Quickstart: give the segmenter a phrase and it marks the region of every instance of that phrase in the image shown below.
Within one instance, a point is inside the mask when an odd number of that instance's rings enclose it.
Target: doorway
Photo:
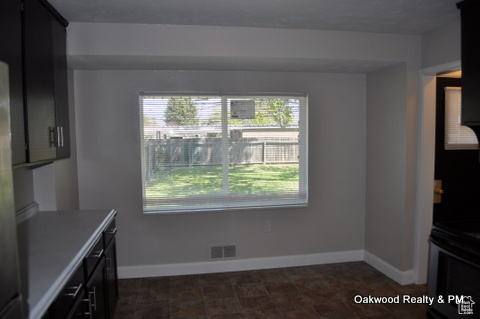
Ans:
[[[416,193],[414,243],[414,261],[413,274],[415,283],[419,284],[423,284],[427,282],[428,272],[429,238],[432,226],[433,216],[434,165],[435,145],[435,114],[436,86],[437,74],[460,70],[461,68],[461,60],[451,62],[423,69],[420,72],[420,81],[418,117],[418,132],[417,139],[418,149],[417,162],[418,172],[416,180]]]
[[[436,109],[435,142],[435,166],[434,179],[441,182],[441,191],[439,186],[436,187],[437,191],[444,193],[436,195],[440,202],[434,204],[433,213],[433,224],[444,221],[453,220],[461,220],[478,218],[478,205],[480,202],[480,186],[478,182],[480,179],[480,168],[479,153],[478,149],[474,150],[463,147],[459,149],[446,149],[444,141],[445,141],[446,87],[453,89],[461,87],[461,78],[456,78],[438,77],[436,83]]]

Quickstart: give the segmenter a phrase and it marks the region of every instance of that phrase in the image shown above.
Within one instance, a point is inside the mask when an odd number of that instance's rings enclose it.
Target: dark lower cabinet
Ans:
[[[92,319],[103,319],[107,318],[108,308],[106,301],[107,299],[106,288],[106,283],[105,276],[106,278],[105,265],[105,259],[103,256],[100,262],[99,262],[94,271],[86,286],[87,298],[89,304],[88,317]]]
[[[85,283],[84,270],[83,265],[79,265],[77,269],[73,275],[58,296],[55,303],[50,307],[49,312],[51,318],[65,318],[74,304],[75,304],[82,300],[83,295],[85,287]]]
[[[118,283],[116,253],[116,241],[114,237],[105,250],[105,261],[106,265],[105,270],[106,277],[105,275],[107,294],[107,303],[109,311],[109,318],[113,319],[114,311],[116,307],[118,300]]]
[[[49,308],[48,313],[41,319],[69,319],[73,318],[78,319],[113,319],[118,299],[118,283],[116,249],[116,241],[115,237],[116,231],[115,218],[105,229],[101,236],[95,240],[93,246],[87,254],[71,278],[57,298]]]
[[[82,291],[80,298],[77,300],[69,314],[67,316],[68,319],[87,319],[86,314],[88,317],[88,312],[89,312],[87,299],[85,299],[85,293],[86,292]]]

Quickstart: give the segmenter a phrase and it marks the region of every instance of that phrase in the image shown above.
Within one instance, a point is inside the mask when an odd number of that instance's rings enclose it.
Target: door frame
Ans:
[[[435,135],[436,95],[436,74],[460,70],[461,68],[461,60],[451,62],[419,70],[419,87],[418,130],[417,145],[418,149],[417,168],[415,215],[414,263],[414,279],[416,284],[423,284],[427,282],[428,274],[429,246],[429,237],[432,225],[433,211],[433,194],[435,154]]]

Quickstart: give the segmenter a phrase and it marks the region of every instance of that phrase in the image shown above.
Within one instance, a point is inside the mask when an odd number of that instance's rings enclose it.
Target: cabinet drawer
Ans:
[[[91,274],[93,271],[95,267],[102,257],[104,253],[104,246],[102,236],[97,240],[97,241],[94,246],[90,251],[85,258],[84,262],[85,266],[85,270],[86,278],[90,278]]]
[[[114,218],[109,225],[107,227],[104,232],[105,246],[106,248],[110,242],[115,236],[117,231],[116,225],[116,221]]]
[[[82,295],[84,291],[84,285],[85,281],[83,269],[80,265],[76,270],[74,274],[59,295],[55,301],[52,305],[49,311],[51,317],[56,318],[65,318],[68,313],[72,308],[75,303]]]
[[[95,268],[93,272],[86,285],[87,297],[89,304],[90,314],[89,318],[94,319],[108,319],[107,312],[106,296],[105,269],[105,260],[103,256]]]
[[[81,298],[79,298],[76,302],[74,306],[70,311],[66,318],[69,319],[85,319],[89,309],[88,308],[86,302],[84,298],[85,297],[85,293],[86,292],[82,291]]]

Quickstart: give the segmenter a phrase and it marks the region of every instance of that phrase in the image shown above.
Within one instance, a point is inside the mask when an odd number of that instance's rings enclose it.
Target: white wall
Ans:
[[[236,70],[333,72],[363,73],[404,61],[414,61],[419,59],[418,43],[420,36],[337,31],[302,30],[200,26],[79,23],[71,23],[68,28],[68,45],[69,65],[76,69],[169,69]]]
[[[15,210],[18,211],[27,207],[34,202],[34,188],[33,173],[31,170],[23,168],[18,168],[13,171],[13,177],[15,206]]]
[[[120,266],[187,263],[206,260],[206,247],[211,244],[234,242],[239,245],[239,258],[247,258],[364,250],[364,218],[370,221],[367,228],[376,242],[369,253],[394,272],[406,271],[412,268],[415,190],[416,112],[418,77],[421,53],[420,36],[327,31],[148,25],[86,24],[73,23],[69,26],[68,51],[70,65],[77,69],[115,69],[122,70],[147,69],[143,71],[75,71],[75,102],[78,113],[79,181],[80,204],[82,208],[114,207],[127,211],[118,218],[124,226],[125,235],[119,235]],[[141,216],[139,141],[138,130],[130,124],[138,117],[137,95],[141,90],[169,91],[288,91],[309,93],[312,100],[310,138],[310,192],[311,204],[308,209],[293,212],[288,210],[199,215]],[[398,156],[387,169],[400,172],[374,189],[374,195],[365,196],[365,181],[374,179],[378,171],[367,167],[366,157],[373,164],[384,156],[381,148],[374,145],[382,145],[390,144],[390,152]],[[393,121],[396,134],[366,135],[366,111],[373,122],[387,118]],[[381,199],[382,189],[398,189],[402,191],[389,193],[387,208],[401,202],[401,214],[380,214],[376,200]],[[193,69],[210,69],[278,71],[307,70],[312,73],[197,71]],[[270,234],[263,233],[263,220],[267,218],[272,219],[274,231]],[[389,225],[396,225],[394,236],[386,231],[382,219]],[[384,99],[388,105],[369,104],[376,99]],[[381,82],[382,69],[389,86]],[[325,74],[326,70],[351,74]],[[365,73],[373,74],[367,82]],[[393,257],[396,248],[403,250]],[[151,254],[153,247],[159,252]],[[166,242],[174,243],[172,248]]]
[[[433,67],[454,61],[460,60],[461,56],[461,36],[460,34],[461,30],[460,21],[446,25],[440,29],[432,31],[423,35],[422,36],[422,69]]]
[[[214,244],[237,243],[239,259],[363,250],[364,245],[366,128],[366,86],[365,75],[300,73],[220,71],[75,71],[75,94],[80,205],[82,209],[97,208],[115,208],[118,212],[118,259],[119,267],[184,263],[208,261],[207,246]],[[138,93],[144,91],[216,91],[305,92],[309,94],[309,134],[311,143],[309,150],[310,203],[308,208],[248,211],[225,213],[162,215],[148,216],[142,214]],[[266,218],[272,221],[272,233],[263,233],[263,223]]]
[[[408,231],[414,224],[406,225],[408,213],[413,215],[413,211],[407,212],[405,196],[397,196],[404,193],[407,187],[407,167],[406,163],[407,149],[407,115],[406,110],[407,100],[406,67],[404,63],[369,74],[367,78],[368,91],[367,96],[367,133],[366,212],[366,226],[365,249],[369,252],[401,270],[410,269],[412,261],[411,248],[412,240],[408,235]]]

